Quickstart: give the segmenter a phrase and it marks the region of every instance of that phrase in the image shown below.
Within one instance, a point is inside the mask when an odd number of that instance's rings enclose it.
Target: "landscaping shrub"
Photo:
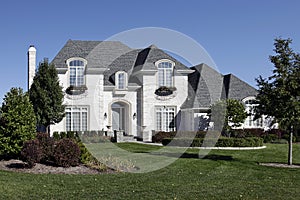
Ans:
[[[255,129],[231,129],[230,132],[230,136],[233,137],[239,138],[252,137],[261,137],[266,134],[265,133],[263,129],[257,128],[253,128]]]
[[[215,139],[211,139],[207,138],[206,139],[202,138],[196,138],[191,141],[191,139],[183,138],[167,138],[163,139],[162,143],[164,146],[169,145],[174,146],[189,147],[187,146],[194,147],[200,147],[204,144],[205,147],[253,147],[262,146],[263,144],[263,139],[261,138],[256,137],[242,138],[233,138],[221,137],[216,141]],[[204,142],[205,139],[205,144]],[[216,143],[215,145],[213,144]]]
[[[279,139],[278,136],[279,135],[271,134],[267,134],[263,136],[264,143],[271,143]]]
[[[68,131],[66,134],[66,138],[75,139],[75,132],[71,131]]]
[[[21,151],[21,157],[23,161],[27,162],[27,163],[30,168],[34,167],[35,163],[39,163],[41,160],[43,156],[43,150],[38,139],[33,139],[25,142]]]
[[[52,138],[46,133],[37,133],[37,137],[36,135],[37,140],[39,140],[39,143],[42,150],[43,155],[41,161],[44,162],[52,162],[53,160],[53,159],[54,141],[55,143],[54,138]]]
[[[207,132],[208,131],[187,131],[169,132],[165,132],[161,131],[156,133],[152,137],[152,142],[157,143],[161,143],[164,138],[174,138],[176,135],[176,138],[204,138],[206,136]]]
[[[60,132],[59,136],[60,134],[60,139],[63,139],[67,137],[67,133],[65,132]]]
[[[55,131],[54,133],[53,131],[53,136],[54,140],[59,140],[60,139],[60,135],[59,132]]]
[[[175,137],[176,133],[177,132],[168,132],[158,131],[160,132],[156,132],[155,135],[152,136],[152,142],[157,143],[161,143],[164,138],[171,138]]]
[[[54,149],[54,159],[55,163],[59,166],[66,167],[75,166],[79,165],[80,155],[80,149],[78,145],[73,139],[66,138],[59,140],[56,144],[56,145]]]
[[[87,164],[93,161],[94,161],[94,157],[92,155],[87,149],[84,144],[81,141],[77,142],[77,143],[80,149],[80,162],[84,164]]]
[[[12,88],[5,96],[3,100],[2,106],[0,109],[0,155],[4,157],[14,158],[18,157],[22,149],[24,142],[32,139],[35,137],[36,125],[36,119],[33,107],[30,101],[27,93],[23,93],[23,90],[20,88]]]
[[[280,129],[271,129],[269,130],[265,133],[270,134],[276,135],[279,137],[277,138],[281,138],[284,136],[282,135],[289,134],[285,131]]]

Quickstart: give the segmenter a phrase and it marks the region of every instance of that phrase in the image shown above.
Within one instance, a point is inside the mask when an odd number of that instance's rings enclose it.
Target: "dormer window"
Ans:
[[[115,77],[116,83],[115,81],[116,85],[115,83],[116,86],[116,89],[121,90],[125,90],[127,87],[127,73],[123,71],[120,71],[116,73]]]
[[[81,59],[73,59],[69,61],[68,60],[69,74],[69,82],[70,86],[81,86],[85,84],[84,74],[86,62]]]
[[[155,63],[156,67],[157,65],[158,73],[158,87],[163,87],[161,86],[169,87],[173,87],[173,71],[175,64],[175,63],[169,60],[161,60]]]

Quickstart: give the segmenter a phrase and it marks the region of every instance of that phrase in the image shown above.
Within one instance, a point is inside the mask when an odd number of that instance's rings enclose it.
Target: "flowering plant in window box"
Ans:
[[[72,85],[70,86],[66,89],[66,93],[72,95],[78,95],[82,94],[87,90],[87,86],[85,85],[83,85],[77,86]]]
[[[163,86],[159,87],[157,90],[156,88],[155,94],[159,96],[168,96],[172,94],[174,94],[172,93],[177,90],[176,89],[175,87],[170,87]]]

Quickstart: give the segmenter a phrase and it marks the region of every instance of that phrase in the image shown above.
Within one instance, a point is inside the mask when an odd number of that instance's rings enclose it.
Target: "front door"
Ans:
[[[127,117],[126,112],[127,110],[125,105],[122,103],[113,103],[111,107],[112,111],[112,129],[115,130],[121,130],[125,132],[126,132],[126,115]]]

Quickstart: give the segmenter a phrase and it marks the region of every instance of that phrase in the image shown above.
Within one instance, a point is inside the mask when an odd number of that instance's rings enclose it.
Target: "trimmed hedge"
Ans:
[[[161,131],[156,133],[152,137],[152,142],[157,143],[161,143],[163,139],[168,138],[204,138],[209,132],[209,136],[212,137],[217,137],[219,136],[219,132],[215,131],[208,131],[210,132],[204,131],[187,131],[169,132],[165,132]]]
[[[264,143],[278,143],[278,141],[284,142],[280,139],[284,139],[288,141],[289,135],[286,131],[278,129],[273,129],[266,131],[262,129],[256,128],[258,129],[234,129],[230,131],[230,138],[246,138],[257,137],[262,138]],[[163,139],[170,138],[182,138],[201,138],[210,137],[215,138],[220,136],[219,132],[213,131],[208,131],[210,132],[204,131],[179,131],[177,132],[158,132],[153,136],[152,137],[152,142],[157,143],[162,143]],[[299,134],[294,134],[293,142],[294,141],[295,142],[299,141],[300,143],[300,136],[297,135]],[[221,134],[224,136],[224,133]],[[225,134],[226,136],[229,134]]]
[[[162,144],[165,146],[167,145],[171,146],[190,147],[199,147],[203,146],[208,147],[254,147],[263,146],[263,139],[258,137],[237,138],[230,138],[222,137],[217,140],[213,139],[195,138],[196,139],[182,138],[166,138],[162,140]]]

